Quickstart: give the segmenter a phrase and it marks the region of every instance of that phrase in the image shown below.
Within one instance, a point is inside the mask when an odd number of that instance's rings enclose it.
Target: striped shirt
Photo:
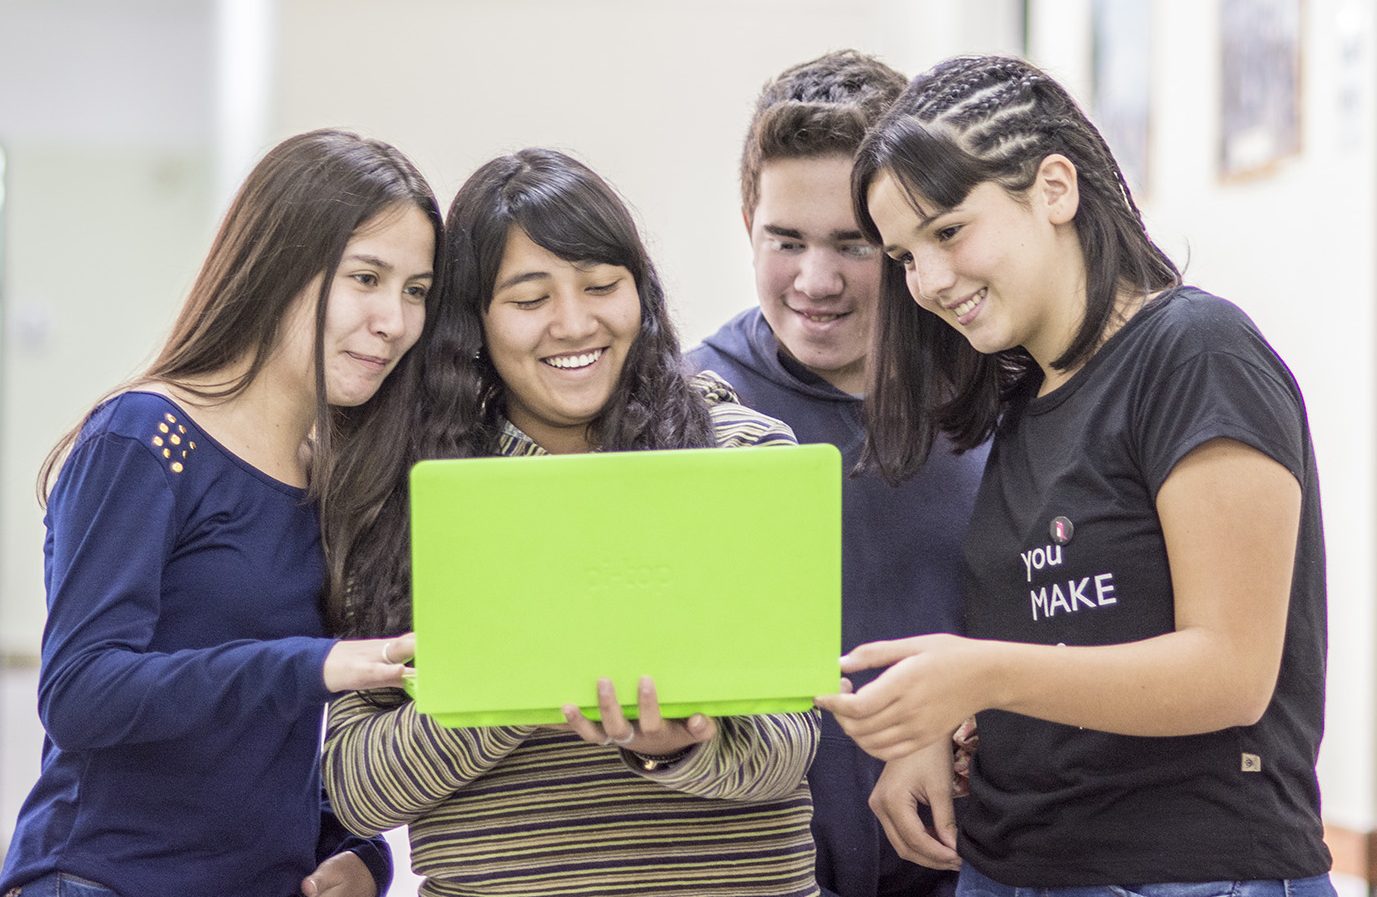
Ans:
[[[365,835],[409,824],[413,870],[426,877],[419,893],[425,897],[489,897],[493,895],[715,895],[737,897],[811,897],[820,893],[814,881],[814,849],[809,829],[812,806],[805,775],[816,748],[818,721],[814,713],[719,718],[717,736],[665,771],[645,772],[627,751],[587,743],[571,733],[533,726],[447,729],[422,715],[398,692],[343,695],[331,705],[324,754],[324,778],[337,815],[350,829]],[[794,443],[788,426],[738,405],[729,386],[709,373],[693,380],[709,403],[717,443],[725,447]],[[503,455],[541,454],[544,450],[509,423],[499,439]]]

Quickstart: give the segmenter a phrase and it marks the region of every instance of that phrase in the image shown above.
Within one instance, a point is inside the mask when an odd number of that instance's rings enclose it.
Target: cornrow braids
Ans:
[[[1180,284],[1180,270],[1150,238],[1126,180],[1106,141],[1067,91],[1049,75],[1024,60],[1011,57],[975,56],[949,59],[916,78],[866,136],[856,155],[851,194],[862,231],[875,243],[881,239],[867,208],[868,189],[879,172],[889,173],[912,197],[923,197],[927,214],[955,207],[980,183],[995,182],[1020,200],[1035,181],[1041,162],[1054,153],[1066,157],[1076,169],[1080,197],[1074,223],[1086,266],[1086,312],[1077,333],[1052,367],[1063,370],[1081,365],[1100,347],[1123,292],[1147,294]],[[912,474],[925,459],[938,430],[948,432],[958,448],[972,448],[991,435],[1002,411],[1028,387],[1039,368],[1022,348],[1008,349],[985,361],[960,336],[912,303],[900,277],[886,263],[885,292],[878,317],[868,412],[868,444],[863,463],[873,464],[893,480]]]

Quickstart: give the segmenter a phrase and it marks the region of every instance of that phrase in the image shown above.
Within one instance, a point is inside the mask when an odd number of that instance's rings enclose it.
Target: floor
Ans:
[[[42,735],[35,708],[37,671],[29,668],[0,668],[0,856],[12,830],[20,805],[37,775]],[[415,897],[420,879],[410,872],[407,847],[404,832],[397,830],[388,834],[398,871],[387,897]],[[1354,877],[1336,875],[1334,881],[1339,897],[1372,897],[1365,883]]]

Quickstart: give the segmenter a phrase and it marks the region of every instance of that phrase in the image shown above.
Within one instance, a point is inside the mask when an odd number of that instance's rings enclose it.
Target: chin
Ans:
[[[370,390],[366,391],[342,391],[328,395],[327,402],[330,406],[346,408],[357,407],[364,405],[376,395],[377,390]]]

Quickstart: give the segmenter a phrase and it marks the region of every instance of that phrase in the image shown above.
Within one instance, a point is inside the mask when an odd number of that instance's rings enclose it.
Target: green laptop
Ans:
[[[419,710],[452,727],[561,723],[563,704],[577,704],[589,718],[598,719],[596,682],[610,676],[629,718],[637,715],[636,689],[640,676],[653,675],[664,715],[678,718],[697,712],[718,716],[807,710],[815,695],[835,692],[839,682],[841,458],[830,444],[425,461],[411,471],[413,610],[417,644],[414,677],[407,683]]]

